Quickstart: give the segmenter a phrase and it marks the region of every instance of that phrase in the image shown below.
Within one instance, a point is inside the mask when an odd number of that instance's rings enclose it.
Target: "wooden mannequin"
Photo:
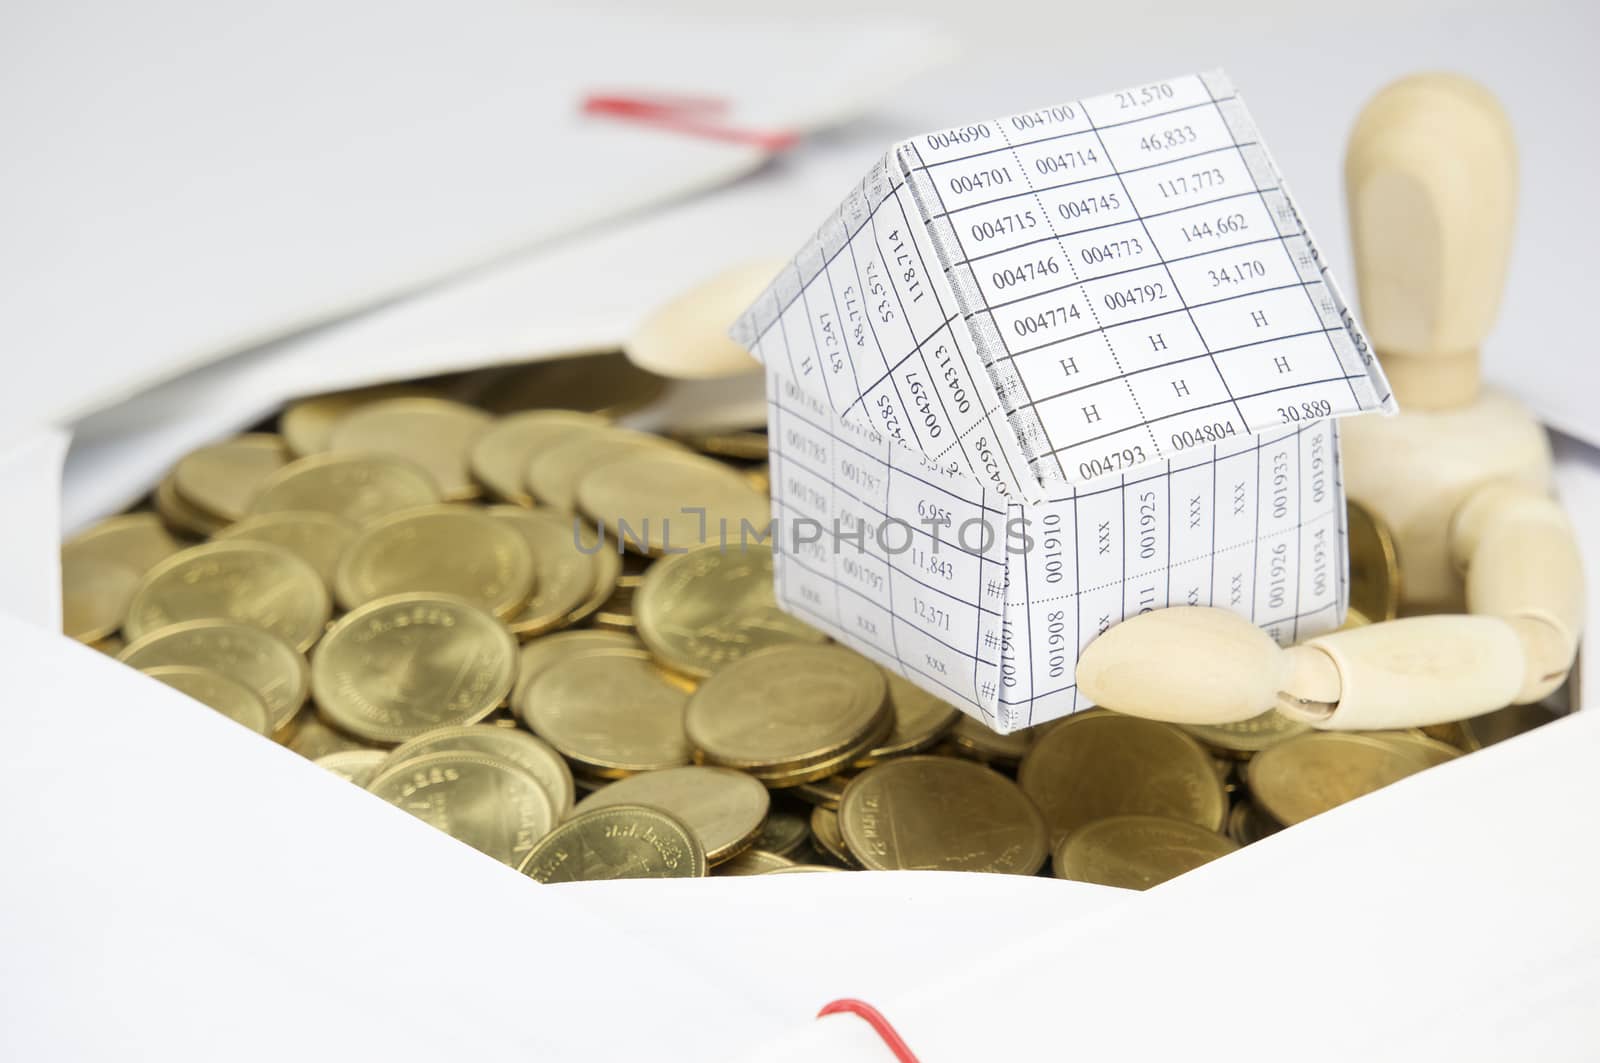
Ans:
[[[1507,119],[1489,92],[1461,77],[1429,73],[1404,79],[1383,89],[1359,115],[1347,152],[1346,179],[1363,317],[1403,411],[1396,417],[1364,416],[1340,425],[1348,493],[1390,525],[1401,561],[1403,600],[1410,611],[1464,607],[1470,615],[1419,616],[1333,633],[1283,651],[1250,622],[1219,608],[1177,608],[1146,614],[1112,628],[1084,651],[1076,674],[1082,693],[1122,712],[1179,722],[1218,723],[1245,719],[1272,708],[1326,729],[1381,729],[1434,724],[1540,699],[1560,685],[1571,668],[1584,618],[1583,574],[1574,532],[1550,494],[1550,451],[1544,431],[1519,402],[1479,386],[1479,347],[1498,309],[1509,252],[1515,193],[1515,153]]]

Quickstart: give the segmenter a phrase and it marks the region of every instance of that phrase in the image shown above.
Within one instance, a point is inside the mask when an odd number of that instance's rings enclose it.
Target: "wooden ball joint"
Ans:
[[[1552,496],[1549,439],[1530,413],[1512,398],[1481,386],[1478,352],[1498,310],[1510,249],[1516,188],[1515,150],[1508,120],[1484,88],[1456,75],[1426,74],[1402,79],[1379,92],[1358,117],[1347,148],[1346,181],[1362,316],[1403,412],[1394,417],[1359,416],[1341,424],[1342,457],[1348,494],[1391,526],[1403,566],[1404,604],[1413,611],[1465,608],[1466,615],[1424,615],[1335,632],[1284,650],[1248,621],[1222,609],[1185,607],[1147,613],[1112,628],[1083,651],[1077,673],[1079,688],[1091,700],[1129,714],[1184,723],[1221,723],[1246,719],[1272,708],[1325,729],[1389,729],[1442,723],[1541,699],[1561,684],[1572,667],[1584,618],[1583,572],[1573,528]]]

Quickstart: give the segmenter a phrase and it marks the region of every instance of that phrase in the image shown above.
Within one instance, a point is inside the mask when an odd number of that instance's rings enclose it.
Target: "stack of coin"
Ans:
[[[288,407],[274,425],[203,447],[179,461],[144,508],[93,527],[62,547],[66,631],[542,883],[629,876],[750,875],[850,869],[945,869],[1056,876],[1144,889],[1378,787],[1541,723],[1560,710],[1527,706],[1423,733],[1320,735],[1273,713],[1228,726],[1176,728],[1099,709],[1005,736],[781,611],[773,598],[773,556],[765,541],[766,432],[752,427],[659,436],[614,424],[660,393],[660,381],[609,355],[312,397]],[[1353,622],[1394,616],[1400,575],[1390,536],[1369,515],[1351,508]]]

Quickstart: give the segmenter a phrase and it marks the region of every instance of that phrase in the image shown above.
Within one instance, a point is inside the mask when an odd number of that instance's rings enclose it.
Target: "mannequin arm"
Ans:
[[[1284,651],[1250,622],[1221,608],[1183,607],[1153,612],[1118,624],[1084,650],[1077,673],[1080,690],[1097,703],[1129,714],[1183,723],[1226,723],[1274,709],[1323,729],[1393,729],[1452,721],[1542,698],[1559,686],[1572,666],[1583,621],[1583,572],[1571,526],[1554,501],[1522,487],[1494,484],[1475,491],[1458,511],[1450,532],[1452,555],[1465,570],[1470,615],[1414,617],[1331,633]]]

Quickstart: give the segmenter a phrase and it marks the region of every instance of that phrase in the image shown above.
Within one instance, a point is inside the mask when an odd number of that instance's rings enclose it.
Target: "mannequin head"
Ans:
[[[1478,351],[1498,312],[1510,250],[1516,193],[1516,155],[1509,121],[1492,94],[1474,82],[1451,74],[1423,74],[1404,78],[1382,89],[1359,114],[1347,147],[1345,175],[1362,317],[1402,407],[1433,409],[1464,405],[1478,394]]]

